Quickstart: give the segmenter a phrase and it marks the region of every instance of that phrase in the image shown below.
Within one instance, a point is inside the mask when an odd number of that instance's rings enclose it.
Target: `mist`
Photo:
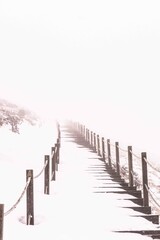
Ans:
[[[85,0],[77,1],[69,0],[49,1],[38,0],[20,1],[2,0],[0,4],[0,69],[1,97],[28,107],[43,115],[51,117],[69,118],[81,121],[100,131],[100,126],[104,128],[109,136],[120,139],[127,139],[127,143],[134,142],[138,145],[145,142],[144,146],[148,149],[155,145],[154,150],[159,148],[160,121],[159,106],[160,101],[158,84],[160,76],[159,68],[160,62],[160,28],[159,1],[150,1],[146,0],[132,1],[117,0],[109,1],[104,0],[96,1]]]

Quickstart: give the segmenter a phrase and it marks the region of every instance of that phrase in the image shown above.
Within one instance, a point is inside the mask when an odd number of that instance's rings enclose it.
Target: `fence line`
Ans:
[[[83,136],[85,140],[90,146],[107,165],[115,170],[118,175],[125,179],[130,187],[134,187],[133,186],[141,188],[143,196],[143,206],[149,206],[149,202],[152,201],[160,210],[160,205],[159,200],[153,191],[152,192],[149,186],[148,173],[149,173],[147,167],[151,167],[155,172],[160,172],[160,170],[154,167],[147,158],[146,152],[142,152],[140,157],[134,153],[131,146],[129,146],[125,149],[120,147],[119,142],[111,143],[110,139],[106,139],[98,134],[90,130],[83,125],[79,123],[75,122],[71,122],[71,127],[75,129],[79,134]],[[60,153],[61,135],[60,126],[58,122],[57,123],[58,137],[56,142],[52,148],[51,146],[51,151],[50,155],[44,155],[44,162],[43,166],[41,170],[38,174],[34,176],[32,169],[26,170],[26,183],[24,188],[18,199],[14,205],[8,210],[4,213],[4,204],[0,204],[0,240],[3,240],[3,218],[12,212],[17,207],[26,192],[27,209],[26,212],[26,221],[27,225],[34,225],[34,209],[33,194],[34,196],[33,181],[44,173],[44,194],[50,194],[49,187],[50,181],[56,181],[56,171],[58,171],[58,166],[60,162]],[[141,168],[141,181],[138,173],[137,175],[136,169],[134,170],[137,166]],[[133,156],[138,160],[138,165],[134,165]],[[121,155],[121,151],[122,153],[127,155],[125,157]],[[51,172],[50,169],[50,164],[51,166]]]
[[[9,210],[4,213],[4,216],[6,216],[14,210],[20,202],[24,195],[26,191],[31,180],[31,178],[29,178],[28,181],[27,181],[23,191],[22,192],[20,196],[16,202]]]
[[[29,225],[34,225],[34,207],[33,196],[34,192],[33,187],[33,183],[34,179],[38,179],[37,178],[44,173],[44,194],[49,194],[49,181],[55,180],[55,173],[58,169],[59,168],[54,166],[60,164],[60,136],[61,138],[60,126],[58,122],[57,123],[57,129],[58,135],[57,140],[54,147],[51,148],[55,150],[51,152],[52,166],[51,179],[50,176],[49,165],[50,155],[44,155],[45,161],[42,169],[37,175],[33,176],[33,171],[32,169],[28,170],[26,170],[26,183],[24,188],[17,201],[13,204],[11,208],[5,212],[4,211],[4,204],[0,204],[0,240],[3,240],[3,233],[4,217],[5,217],[10,214],[13,210],[15,210],[22,199],[26,192],[26,200],[27,204],[26,215],[26,224]],[[46,172],[46,170],[47,166],[48,168]]]
[[[103,161],[109,166],[114,168],[117,174],[118,175],[119,175],[127,181],[129,186],[133,186],[141,188],[141,189],[143,196],[143,205],[145,206],[149,206],[149,201],[156,205],[156,209],[158,207],[157,211],[160,211],[160,199],[150,190],[148,176],[148,171],[147,166],[151,167],[153,170],[159,173],[160,171],[160,170],[153,166],[153,164],[147,159],[147,155],[146,152],[142,152],[140,157],[132,151],[132,146],[128,146],[127,149],[122,148],[119,146],[119,142],[115,142],[115,144],[111,143],[109,139],[104,140],[104,137],[101,138],[101,144],[99,142],[100,138],[99,134],[94,133],[94,141],[89,139],[93,139],[93,136],[89,135],[94,132],[90,130],[84,125],[83,125],[77,122],[70,122],[70,125],[78,132],[82,135],[89,144],[92,149],[99,155],[97,156],[101,156]],[[122,152],[128,156],[122,157],[120,153],[120,152]],[[133,161],[133,157],[137,159],[137,165]],[[140,174],[136,172],[138,170],[140,170],[141,174]],[[114,148],[114,151],[110,148]],[[101,149],[100,150],[100,145],[101,145]],[[140,176],[141,175],[141,179],[140,181]],[[135,170],[134,169],[135,166]]]

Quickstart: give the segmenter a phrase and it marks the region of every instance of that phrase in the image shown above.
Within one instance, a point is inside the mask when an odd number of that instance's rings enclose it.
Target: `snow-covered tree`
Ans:
[[[34,125],[37,120],[37,118],[34,113],[30,112],[30,111],[20,107],[5,100],[0,99],[0,127],[2,127],[4,125],[10,125],[11,127],[11,131],[15,133],[19,133],[19,125],[22,124],[23,121],[26,121],[30,123],[28,124]]]

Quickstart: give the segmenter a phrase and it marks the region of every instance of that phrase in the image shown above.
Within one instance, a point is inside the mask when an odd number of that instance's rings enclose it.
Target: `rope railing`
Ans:
[[[26,191],[31,180],[31,176],[26,183],[26,184],[23,191],[22,192],[20,196],[16,202],[9,210],[4,213],[4,216],[6,216],[12,212],[17,206],[20,202],[26,192]]]
[[[150,168],[151,166],[151,169],[155,171],[154,174],[154,176],[157,176],[159,180],[159,175],[158,174],[160,173],[160,169],[157,168],[152,164],[151,163],[148,159],[147,161],[147,158],[144,158],[144,159],[148,165]],[[131,151],[131,154],[139,160],[141,160],[141,158],[136,154],[132,152],[134,151]],[[139,186],[142,186],[142,182],[139,181],[137,182]],[[151,172],[149,171],[148,171],[149,173]],[[138,180],[137,178],[136,181]],[[152,183],[153,185],[153,182]]]
[[[132,152],[134,151],[130,151],[131,154],[138,159],[141,160],[141,157],[140,157],[134,153]]]
[[[99,138],[100,138],[99,134],[94,133],[94,136],[98,136],[94,142],[93,138],[90,134],[94,132],[89,130],[89,128],[85,127],[85,126],[78,123],[74,124],[76,125],[72,125],[76,130],[76,131],[84,137],[85,141],[87,141],[94,151],[100,156],[100,151],[101,153],[101,157],[103,161],[111,167],[115,169],[118,175],[126,179],[130,187],[135,186],[141,188],[143,195],[144,200],[144,204],[147,205],[149,204],[148,195],[150,195],[151,197],[151,191],[146,191],[146,186],[145,188],[146,183],[148,186],[148,174],[147,165],[149,166],[155,171],[159,173],[160,169],[156,168],[151,162],[147,160],[146,153],[141,153],[141,156],[139,156],[133,151],[131,146],[128,146],[128,149],[125,149],[120,146],[118,142],[114,144],[110,142],[110,139],[106,139],[102,138],[101,144],[101,148],[100,150]],[[137,159],[139,161],[133,161],[133,157]],[[122,152],[126,154],[126,156],[122,156]],[[134,162],[134,167],[135,169],[133,171],[133,164]],[[152,193],[152,198],[154,199],[154,197]],[[114,148],[114,151],[110,148]],[[89,140],[92,139],[92,141]]]
[[[60,162],[60,152],[59,154],[60,148],[60,137],[61,135],[60,130],[60,126],[57,122],[57,129],[58,137],[54,147],[52,147],[51,156],[51,165],[52,165],[50,174],[50,155],[46,155],[44,156],[45,160],[43,167],[40,172],[36,175],[34,177],[33,172],[33,170],[26,170],[26,183],[24,188],[22,192],[17,200],[12,206],[10,209],[4,212],[4,204],[0,204],[0,232],[3,233],[3,225],[4,217],[5,217],[11,213],[12,211],[16,209],[18,205],[21,201],[25,194],[26,194],[27,207],[26,212],[26,224],[29,225],[34,225],[34,205],[33,200],[34,200],[33,196],[34,194],[33,183],[34,179],[36,179],[44,173],[44,194],[49,194],[49,181],[51,181],[55,180],[55,172],[58,171],[58,165]],[[0,240],[3,240],[3,236],[1,233],[1,237]],[[50,179],[50,175],[51,173],[51,177]]]
[[[34,175],[34,179],[39,178],[37,177],[41,176],[45,169],[48,163],[48,162],[47,160],[43,167],[41,171],[35,176]]]
[[[153,191],[151,191],[151,190],[146,184],[145,186],[154,204],[160,209],[160,202],[157,201],[160,201],[157,197]]]
[[[154,170],[159,173],[160,173],[160,170],[155,167],[145,158],[144,158],[147,164]]]
[[[119,146],[118,145],[119,150],[120,150],[126,153],[129,152],[127,150]],[[115,147],[115,144],[111,143],[109,144],[113,147]]]

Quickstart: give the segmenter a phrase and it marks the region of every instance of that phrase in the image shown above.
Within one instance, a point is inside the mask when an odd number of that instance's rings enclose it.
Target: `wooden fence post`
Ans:
[[[27,225],[34,225],[34,199],[33,184],[33,170],[26,170],[26,180],[29,181],[29,185],[28,185],[26,194],[27,202],[27,220],[26,218]],[[29,180],[30,178],[30,182]]]
[[[92,148],[93,146],[93,132],[91,130],[91,135],[90,144]]]
[[[86,140],[87,128],[85,128],[84,137],[85,142]]]
[[[99,135],[97,135],[97,150],[98,156],[101,156],[100,149],[100,142]]]
[[[105,160],[105,146],[104,137],[102,137],[102,156],[104,162]]]
[[[60,126],[59,122],[57,122],[57,126],[58,136],[59,139],[61,137]]]
[[[115,142],[115,146],[116,150],[115,148],[116,152],[116,170],[118,175],[120,175],[120,165],[119,152],[119,142]]]
[[[86,128],[86,132],[85,137],[86,142],[88,142],[88,128]]]
[[[90,144],[90,138],[91,140],[90,134],[90,130],[88,128],[88,144]]]
[[[110,143],[110,139],[107,139],[107,143],[108,155],[108,163],[111,168],[111,154]]]
[[[57,149],[57,142],[55,145],[55,151],[54,155],[55,167],[56,171],[58,171],[58,166],[57,159],[57,155],[58,155],[57,151],[58,147]]]
[[[96,146],[96,133],[94,133],[94,151],[96,152],[97,147]]]
[[[87,129],[87,143],[89,143],[89,129]]]
[[[54,180],[55,182],[56,178],[56,168],[55,163],[56,165],[55,158],[55,147],[52,147],[51,150],[51,161],[52,165],[51,170],[51,180]]]
[[[85,134],[86,128],[84,124],[83,127],[83,135],[82,135],[85,139]]]
[[[142,164],[142,173],[143,189],[143,206],[149,206],[148,188],[147,190],[148,187],[148,178],[147,165],[147,161],[146,163],[147,156],[146,152],[142,152],[141,154]]]
[[[0,240],[3,240],[3,232],[4,218],[4,204],[0,204]]]
[[[57,164],[61,163],[60,162],[60,142],[58,138],[57,140]]]
[[[128,162],[129,176],[129,186],[132,187],[133,187],[133,167],[132,152],[132,146],[128,146]]]
[[[50,160],[49,155],[45,155],[44,159],[44,163],[46,167],[45,168],[44,174],[45,172],[44,177],[44,194],[49,194],[49,189],[50,191],[49,187],[50,179],[49,180],[50,173],[49,175],[50,170],[49,172],[50,167],[49,160],[49,158]]]

